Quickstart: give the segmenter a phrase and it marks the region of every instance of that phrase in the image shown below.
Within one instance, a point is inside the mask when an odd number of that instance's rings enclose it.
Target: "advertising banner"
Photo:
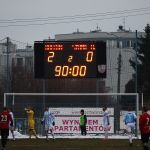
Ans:
[[[56,133],[60,133],[79,134],[80,132],[79,120],[80,116],[80,110],[83,109],[84,109],[85,113],[85,114],[87,117],[87,126],[86,124],[87,133],[104,133],[103,120],[103,112],[102,108],[50,108],[49,109],[55,116],[55,121],[54,132]],[[114,133],[114,109],[112,108],[108,108],[109,115],[110,121],[110,129],[109,133]]]

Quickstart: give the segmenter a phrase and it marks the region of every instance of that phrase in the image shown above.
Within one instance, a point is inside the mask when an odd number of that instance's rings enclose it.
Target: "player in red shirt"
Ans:
[[[150,116],[147,112],[147,108],[145,107],[143,107],[142,112],[142,114],[139,119],[139,126],[141,133],[141,139],[143,144],[144,150],[149,150],[148,145],[148,143],[150,135]]]
[[[8,140],[9,132],[9,125],[13,126],[13,121],[10,114],[9,113],[6,107],[4,107],[3,112],[0,113],[0,124],[1,138],[2,150],[6,150],[7,138]]]

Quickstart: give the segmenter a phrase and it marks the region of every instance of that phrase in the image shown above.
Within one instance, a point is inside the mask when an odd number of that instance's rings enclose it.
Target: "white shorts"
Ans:
[[[135,123],[127,123],[126,128],[127,132],[130,132],[128,133],[132,132],[133,129],[134,131],[135,127]]]

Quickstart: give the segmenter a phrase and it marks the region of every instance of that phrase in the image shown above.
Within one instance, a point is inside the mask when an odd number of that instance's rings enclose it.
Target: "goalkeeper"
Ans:
[[[53,113],[50,112],[48,106],[45,110],[43,118],[41,122],[43,124],[44,124],[45,131],[46,137],[47,141],[48,140],[49,130],[51,134],[54,141],[55,137],[54,139],[53,127],[55,124],[55,115],[54,117]]]
[[[28,118],[28,124],[29,136],[30,140],[31,139],[31,135],[33,135],[37,138],[38,138],[36,134],[35,127],[34,113],[34,112],[31,107],[26,108],[24,110],[26,111]]]

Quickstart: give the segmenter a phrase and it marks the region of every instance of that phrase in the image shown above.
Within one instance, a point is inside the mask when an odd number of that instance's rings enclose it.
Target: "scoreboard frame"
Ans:
[[[41,79],[62,78],[106,78],[106,42],[100,41],[35,41],[34,44],[34,77],[37,78]]]

